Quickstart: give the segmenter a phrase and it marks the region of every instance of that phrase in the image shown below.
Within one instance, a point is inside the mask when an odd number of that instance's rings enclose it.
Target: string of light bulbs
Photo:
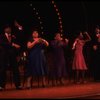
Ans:
[[[42,33],[43,34],[44,34],[43,29],[44,29],[42,23],[43,25],[43,23],[40,16],[39,17],[39,12],[37,11],[35,7],[34,8],[32,3],[30,3],[31,8],[32,6],[32,10],[33,10],[35,15],[36,15],[39,22]]]
[[[54,0],[52,0],[52,4],[53,4],[55,10],[58,17],[59,25],[60,32],[63,33],[63,28],[61,15],[56,4]]]

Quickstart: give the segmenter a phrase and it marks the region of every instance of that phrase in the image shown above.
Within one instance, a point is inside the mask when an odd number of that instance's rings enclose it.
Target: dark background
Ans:
[[[22,38],[25,42],[26,41],[28,40],[28,36],[30,36],[32,29],[36,27],[40,31],[40,35],[42,31],[45,33],[42,36],[49,40],[53,39],[53,37],[54,33],[59,31],[59,22],[57,14],[51,2],[51,0],[38,0],[32,1],[28,0],[30,1],[0,1],[0,33],[4,32],[3,31],[4,26],[9,25],[13,26],[14,24],[14,20],[17,20],[24,28],[24,34]],[[99,14],[100,8],[100,2],[98,1],[72,1],[56,0],[55,2],[60,12],[62,18],[63,30],[63,34],[67,37],[73,40],[75,38],[77,31],[81,30],[84,31],[84,30],[88,31],[91,36],[93,36],[95,27],[97,25],[99,25],[100,21],[100,12]],[[41,16],[42,25],[38,24],[41,22],[38,19],[38,17],[33,10],[34,6],[36,9],[36,11],[38,11],[40,18]],[[40,30],[41,26],[43,26],[43,30]],[[30,4],[34,5],[31,8]]]

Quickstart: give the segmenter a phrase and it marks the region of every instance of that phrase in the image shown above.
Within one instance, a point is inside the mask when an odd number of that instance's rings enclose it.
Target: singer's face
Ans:
[[[99,33],[100,31],[97,27],[95,30],[96,33]]]
[[[55,37],[56,40],[60,40],[61,38],[60,34],[57,34]]]
[[[99,39],[100,39],[100,34],[98,33],[96,33],[96,38]]]
[[[9,27],[5,29],[5,32],[9,34],[11,33],[11,28]]]
[[[38,32],[36,31],[35,30],[32,34],[32,35],[34,38],[38,38]]]
[[[82,31],[81,33],[80,31],[79,39],[83,39]]]

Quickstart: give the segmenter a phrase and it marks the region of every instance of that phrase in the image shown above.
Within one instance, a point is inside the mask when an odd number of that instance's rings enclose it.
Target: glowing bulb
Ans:
[[[58,12],[58,9],[56,9],[56,12]]]
[[[32,3],[30,5],[32,8]]]
[[[36,15],[38,15],[38,12],[36,12]]]
[[[53,6],[56,8],[56,5]]]
[[[44,34],[44,32],[41,33]]]
[[[35,10],[35,8],[32,9]]]
[[[59,30],[62,32],[63,32],[63,30]]]
[[[40,19],[40,17],[37,18]]]
[[[54,4],[54,1],[52,1],[52,4]]]
[[[60,25],[60,28],[62,28],[62,25]]]
[[[42,22],[39,23],[42,24]]]
[[[43,27],[40,28],[43,29]]]
[[[62,17],[59,17],[59,21],[61,18]]]
[[[63,34],[60,35],[63,36]]]
[[[62,21],[61,21],[58,23],[62,24]]]
[[[58,17],[60,14],[61,13],[57,13]]]

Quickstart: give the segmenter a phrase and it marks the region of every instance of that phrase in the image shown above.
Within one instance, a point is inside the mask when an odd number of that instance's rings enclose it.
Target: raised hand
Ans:
[[[21,26],[15,19],[14,23],[16,27],[18,27],[19,30],[23,30],[22,24]]]

